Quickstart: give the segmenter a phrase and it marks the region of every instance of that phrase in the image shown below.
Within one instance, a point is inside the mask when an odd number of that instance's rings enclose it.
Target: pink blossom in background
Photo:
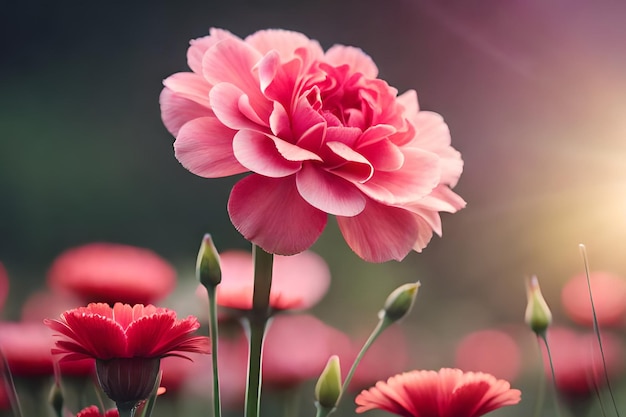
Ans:
[[[422,251],[434,233],[442,234],[439,212],[455,212],[465,206],[463,199],[451,191],[460,177],[463,165],[460,154],[451,146],[448,127],[438,114],[420,110],[415,91],[410,90],[399,96],[397,90],[378,78],[378,69],[370,57],[358,48],[336,45],[324,52],[319,43],[300,33],[283,30],[262,30],[242,39],[224,30],[211,28],[209,36],[193,40],[186,55],[191,72],[181,72],[166,78],[160,99],[162,118],[166,127],[176,138],[174,145],[176,157],[186,169],[201,177],[214,178],[252,172],[233,187],[227,204],[231,222],[244,237],[269,252],[288,256],[303,251],[315,242],[325,227],[328,214],[335,215],[344,238],[353,251],[366,261],[379,262],[403,259],[411,250]]]
[[[579,399],[589,396],[595,396],[596,389],[606,386],[606,380],[600,351],[596,335],[590,331],[582,333],[563,327],[550,327],[547,336],[553,362],[556,378],[556,385],[560,393],[567,397]],[[609,378],[614,378],[622,374],[624,369],[624,347],[616,335],[604,332],[602,336],[603,347]],[[546,346],[542,346],[543,358],[547,377],[551,378]]]
[[[92,243],[69,249],[55,259],[48,272],[48,284],[52,289],[68,291],[80,297],[87,302],[105,302],[111,304],[118,302],[133,304],[148,304],[165,297],[174,290],[176,279],[176,272],[169,263],[151,250],[128,245],[109,243]]]
[[[243,412],[243,406],[245,397],[248,353],[248,342],[243,331],[237,322],[237,328],[223,331],[223,325],[220,329],[220,334],[218,342],[218,363],[221,397],[223,407],[230,410]],[[205,355],[203,358],[192,364],[184,364],[184,376],[181,372],[174,358],[166,358],[162,360],[164,373],[162,385],[168,389],[168,394],[172,388],[178,394],[196,396],[203,399],[212,389],[212,365],[211,358]]]
[[[519,375],[521,364],[521,352],[515,340],[507,333],[503,331],[494,329],[488,329],[473,332],[465,336],[458,344],[456,348],[455,363],[456,367],[470,371],[482,371],[493,375],[498,378],[504,379],[510,381],[514,380]]]
[[[31,293],[22,305],[21,314],[21,320],[25,322],[36,322],[41,323],[45,318],[58,316],[63,312],[83,305],[83,301],[78,297],[69,293],[63,292],[51,292],[44,290],[40,290]]]
[[[385,379],[392,375],[405,371],[409,362],[409,349],[405,334],[402,327],[395,323],[383,332],[366,353],[356,369],[349,387],[351,391],[358,391],[369,386],[373,385],[376,381]],[[367,338],[367,335],[351,342],[351,353],[346,357],[339,356],[342,362],[342,372],[344,379],[347,374],[353,362]]]
[[[3,308],[9,292],[9,280],[7,271],[2,262],[0,262],[0,311]]]
[[[590,273],[590,282],[598,324],[604,326],[622,326],[626,321],[626,279],[612,273],[598,271]],[[563,287],[561,293],[561,300],[566,313],[575,322],[582,325],[593,326],[593,317],[588,285],[586,275],[582,273],[571,278]]]
[[[323,370],[329,358],[333,355],[343,355],[350,347],[350,341],[346,335],[311,315],[279,315],[274,318],[268,330],[263,353],[263,384],[271,387],[278,388],[293,387],[297,384],[305,381],[317,379]]]
[[[0,348],[6,357],[11,373],[18,376],[41,376],[54,374],[54,360],[51,350],[54,346],[52,331],[40,321],[36,322],[0,322]],[[88,375],[94,372],[94,361],[88,359],[69,363],[60,363],[60,370],[63,375]]]
[[[308,251],[292,256],[276,256],[274,260],[272,284],[270,296],[270,306],[275,310],[302,310],[307,309],[318,303],[328,290],[330,283],[330,271],[325,261],[318,254]],[[245,251],[231,250],[220,253],[220,264],[222,272],[222,281],[217,288],[217,303],[223,307],[246,310],[251,308],[254,283],[254,268],[252,254]],[[202,295],[202,299],[206,301],[206,289],[200,285],[197,292]]]
[[[521,392],[516,389],[511,389],[509,383],[504,380],[500,380],[489,374],[478,372],[464,372],[458,369],[444,368],[438,371],[413,371],[400,374],[389,378],[386,382],[381,381],[368,390],[364,390],[356,397],[357,413],[362,413],[369,410],[380,409],[404,417],[478,417],[504,406],[517,404],[521,399]]]

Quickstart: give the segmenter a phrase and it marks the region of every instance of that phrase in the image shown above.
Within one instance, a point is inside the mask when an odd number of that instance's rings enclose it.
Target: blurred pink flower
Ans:
[[[323,258],[312,252],[306,251],[293,256],[276,256],[274,260],[272,284],[270,296],[270,306],[275,310],[303,310],[311,307],[321,300],[329,288],[330,282],[330,271]],[[220,264],[222,272],[222,282],[217,287],[217,303],[223,307],[245,310],[252,308],[252,301],[254,282],[254,268],[252,254],[244,251],[233,250],[220,253]],[[202,295],[202,299],[206,300],[206,289],[200,285],[197,292]]]
[[[43,290],[31,293],[22,305],[21,314],[21,320],[27,322],[36,322],[41,323],[45,318],[58,316],[63,312],[83,305],[83,300],[72,294],[63,292],[51,292]]]
[[[581,333],[562,327],[550,327],[548,331],[547,337],[552,357],[556,378],[556,386],[561,393],[567,397],[579,399],[591,395],[595,395],[596,389],[606,385],[606,381],[602,359],[596,335],[592,332]],[[602,333],[602,342],[609,378],[613,378],[622,374],[624,367],[623,357],[624,353],[623,347],[618,338],[609,333]],[[542,343],[543,358],[547,376],[551,378],[547,352]]]
[[[394,324],[387,329],[375,342],[366,353],[356,369],[349,387],[350,390],[356,392],[390,376],[406,370],[409,362],[409,349],[405,334],[401,326]],[[363,337],[357,340],[352,342],[350,357],[340,357],[342,361],[342,369],[343,377],[345,378],[353,362],[367,338]]]
[[[4,304],[7,298],[9,290],[9,280],[7,272],[2,262],[0,262],[0,311],[4,306]]]
[[[279,315],[274,318],[267,332],[263,356],[263,383],[276,388],[292,387],[301,382],[318,378],[325,366],[329,358],[333,355],[342,355],[350,346],[349,338],[345,334],[310,315]]]
[[[456,348],[456,352],[455,363],[456,367],[470,371],[481,371],[494,375],[495,377],[511,381],[515,379],[519,373],[521,365],[521,355],[520,350],[515,340],[510,335],[503,331],[491,329],[472,332],[465,336],[459,343]]]
[[[54,360],[51,350],[54,345],[52,331],[40,322],[0,322],[0,348],[6,357],[11,373],[20,376],[38,376],[54,374]],[[94,372],[94,361],[88,359],[69,363],[60,363],[61,373],[65,375],[88,375]]]
[[[11,401],[9,395],[8,389],[4,381],[4,379],[0,379],[0,410],[8,410],[11,406]]]
[[[500,380],[489,374],[478,372],[463,372],[458,369],[443,368],[437,372],[433,371],[411,371],[391,377],[385,382],[381,381],[368,390],[363,390],[357,397],[355,401],[358,406],[355,412],[360,413],[374,409],[380,409],[405,417],[477,417],[504,406],[518,404],[521,398],[521,392],[516,389],[511,389],[509,383],[504,380]]]
[[[88,302],[105,302],[111,304],[118,302],[133,304],[148,304],[165,297],[175,288],[176,272],[168,262],[150,250],[122,244],[104,243],[92,243],[70,249],[64,252],[55,259],[48,272],[48,284],[54,289],[61,289],[74,293]]]
[[[614,274],[607,272],[591,272],[590,280],[597,320],[599,325],[608,326],[622,326],[626,321],[626,280]],[[588,326],[593,326],[593,317],[586,275],[582,273],[571,278],[562,288],[561,299],[566,313],[576,323]]]
[[[371,58],[358,48],[336,45],[324,52],[319,43],[300,33],[283,30],[265,30],[254,33],[243,40],[224,30],[211,29],[209,36],[193,40],[186,56],[191,71],[174,74],[165,80],[160,102],[164,124],[175,137],[175,155],[185,168],[202,177],[215,178],[248,172],[253,173],[238,182],[231,191],[228,206],[231,222],[244,237],[269,252],[284,255],[299,253],[312,245],[325,227],[328,214],[335,215],[346,242],[364,260],[375,262],[403,259],[412,249],[419,251],[427,245],[434,232],[441,235],[440,211],[455,212],[465,206],[463,199],[451,191],[460,177],[463,165],[460,154],[451,147],[449,129],[439,114],[419,110],[416,92],[411,90],[399,96],[397,90],[378,78],[378,70]]]

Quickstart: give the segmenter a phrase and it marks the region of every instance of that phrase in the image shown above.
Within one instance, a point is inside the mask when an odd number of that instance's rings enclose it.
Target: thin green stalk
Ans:
[[[344,394],[348,388],[352,378],[355,372],[358,365],[367,351],[371,346],[374,342],[387,327],[393,323],[393,321],[384,316],[378,323],[361,349],[353,363],[344,381],[342,386],[341,393],[337,401],[336,406],[338,406]],[[318,412],[319,415],[319,409]]]
[[[216,286],[207,287],[209,304],[209,333],[212,347],[211,354],[212,358],[213,380],[213,393],[214,417],[221,417],[221,401],[219,381],[218,360],[218,326],[217,313],[216,290]]]
[[[545,396],[546,384],[546,380],[545,373],[543,369],[539,376],[540,378],[537,388],[537,395],[534,408],[533,417],[540,417],[541,411],[543,407]],[[539,353],[541,356],[541,349],[539,349]]]
[[[605,381],[607,386],[614,410],[617,416],[620,415],[613,392],[607,369],[603,345],[598,322],[596,312],[590,279],[590,270],[585,244],[580,244],[579,247],[583,260],[591,308],[592,311],[593,325],[594,332],[597,338],[601,358],[603,367]],[[598,398],[602,406],[602,400],[600,395],[598,393]],[[597,384],[597,381],[593,382]]]
[[[552,377],[553,385],[553,395],[555,407],[555,413],[557,417],[561,417],[562,415],[560,409],[559,399],[557,395],[558,391],[556,383],[556,375],[554,369],[552,357],[548,342],[545,333],[540,336],[544,343],[546,347],[550,368]]]
[[[259,417],[262,374],[262,353],[266,329],[271,315],[270,306],[270,294],[272,278],[273,260],[273,255],[254,245],[253,246],[254,268],[254,286],[252,308],[248,317],[249,331],[249,351],[248,378],[246,390],[245,411],[245,417]]]

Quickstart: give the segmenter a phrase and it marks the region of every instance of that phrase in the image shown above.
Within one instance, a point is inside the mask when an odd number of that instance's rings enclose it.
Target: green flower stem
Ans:
[[[213,402],[214,410],[213,417],[221,417],[221,403],[218,366],[218,327],[217,310],[216,293],[216,286],[210,286],[207,288],[209,304],[209,332],[212,348],[211,353],[212,359],[213,381]]]
[[[340,396],[337,400],[336,406],[338,406],[344,394],[347,390],[358,365],[367,351],[384,330],[388,328],[394,321],[389,319],[387,316],[383,316],[378,323],[361,349],[351,367],[343,383]],[[323,417],[333,411],[332,410],[320,416],[320,411],[318,408],[318,417]]]
[[[273,255],[254,245],[253,246],[254,268],[254,286],[252,307],[249,317],[249,355],[248,378],[246,390],[245,411],[245,417],[259,417],[262,374],[262,351],[266,329],[271,315],[270,302],[270,294],[272,278],[273,260]]]
[[[554,369],[551,352],[549,346],[545,332],[542,333],[544,334],[540,334],[540,337],[543,341],[546,347],[549,362],[550,370],[552,375],[553,387],[553,396],[555,407],[555,415],[558,417],[562,416],[560,409],[560,405],[558,397],[558,392],[556,382],[556,375]]]

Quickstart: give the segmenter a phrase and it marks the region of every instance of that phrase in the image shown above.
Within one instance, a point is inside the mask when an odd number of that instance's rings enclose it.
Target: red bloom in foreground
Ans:
[[[458,369],[443,368],[439,372],[431,371],[413,371],[397,375],[390,378],[386,382],[380,381],[373,387],[360,393],[355,400],[358,406],[356,410],[359,413],[374,409],[381,409],[405,417],[477,417],[504,406],[516,404],[521,400],[521,392],[516,389],[511,389],[509,383],[504,380],[500,380],[489,374],[478,372],[464,372]]]
[[[330,271],[325,261],[319,255],[308,251],[292,256],[278,256],[274,258],[272,285],[270,295],[270,306],[276,310],[303,310],[312,307],[326,294],[330,284]],[[252,254],[244,251],[233,250],[220,253],[220,265],[222,273],[222,281],[217,287],[217,302],[220,306],[244,310],[250,309],[252,305],[254,282],[254,266]],[[206,291],[201,285],[199,291],[204,295],[202,300],[206,300]]]
[[[242,39],[224,30],[211,29],[209,36],[193,40],[187,54],[188,64],[192,71],[174,74],[165,80],[160,100],[163,123],[175,137],[175,156],[185,168],[202,177],[217,178],[248,172],[253,173],[238,182],[231,191],[228,206],[231,222],[244,237],[269,252],[284,255],[302,252],[314,243],[326,225],[328,214],[337,216],[339,227],[348,245],[363,259],[374,262],[403,259],[412,249],[419,251],[427,245],[434,232],[441,235],[440,212],[455,212],[465,206],[464,200],[451,191],[460,177],[463,165],[460,154],[451,146],[448,127],[437,113],[420,111],[415,91],[411,90],[399,96],[398,91],[377,77],[378,69],[370,57],[359,48],[337,45],[324,52],[319,43],[300,33],[283,30],[262,30]]]
[[[614,274],[606,272],[591,272],[590,277],[591,288],[594,301],[594,306],[597,320],[599,325],[608,326],[622,326],[626,321],[626,280]],[[586,274],[583,273],[573,277],[566,283],[561,292],[562,303],[567,314],[576,323],[589,326],[593,326],[593,317]]]
[[[147,249],[127,245],[107,243],[92,243],[67,250],[55,259],[48,272],[48,283],[52,288],[69,291],[79,296],[88,302],[104,302],[112,304],[118,302],[133,304],[147,304],[166,297],[175,288],[176,272],[170,264],[153,252]]]
[[[119,413],[118,413],[117,409],[113,409],[106,411],[103,415],[100,411],[97,406],[90,406],[80,411],[75,417],[119,417]]]
[[[144,399],[151,393],[158,375],[160,358],[168,356],[183,356],[186,352],[209,353],[210,347],[208,337],[193,336],[193,332],[199,328],[199,321],[191,316],[178,321],[174,311],[149,305],[130,305],[118,303],[112,308],[105,303],[93,303],[85,307],[70,310],[62,314],[60,320],[45,320],[46,324],[61,336],[52,352],[64,355],[61,360],[73,360],[87,358],[96,358],[96,370],[103,390],[117,403],[135,403]]]

